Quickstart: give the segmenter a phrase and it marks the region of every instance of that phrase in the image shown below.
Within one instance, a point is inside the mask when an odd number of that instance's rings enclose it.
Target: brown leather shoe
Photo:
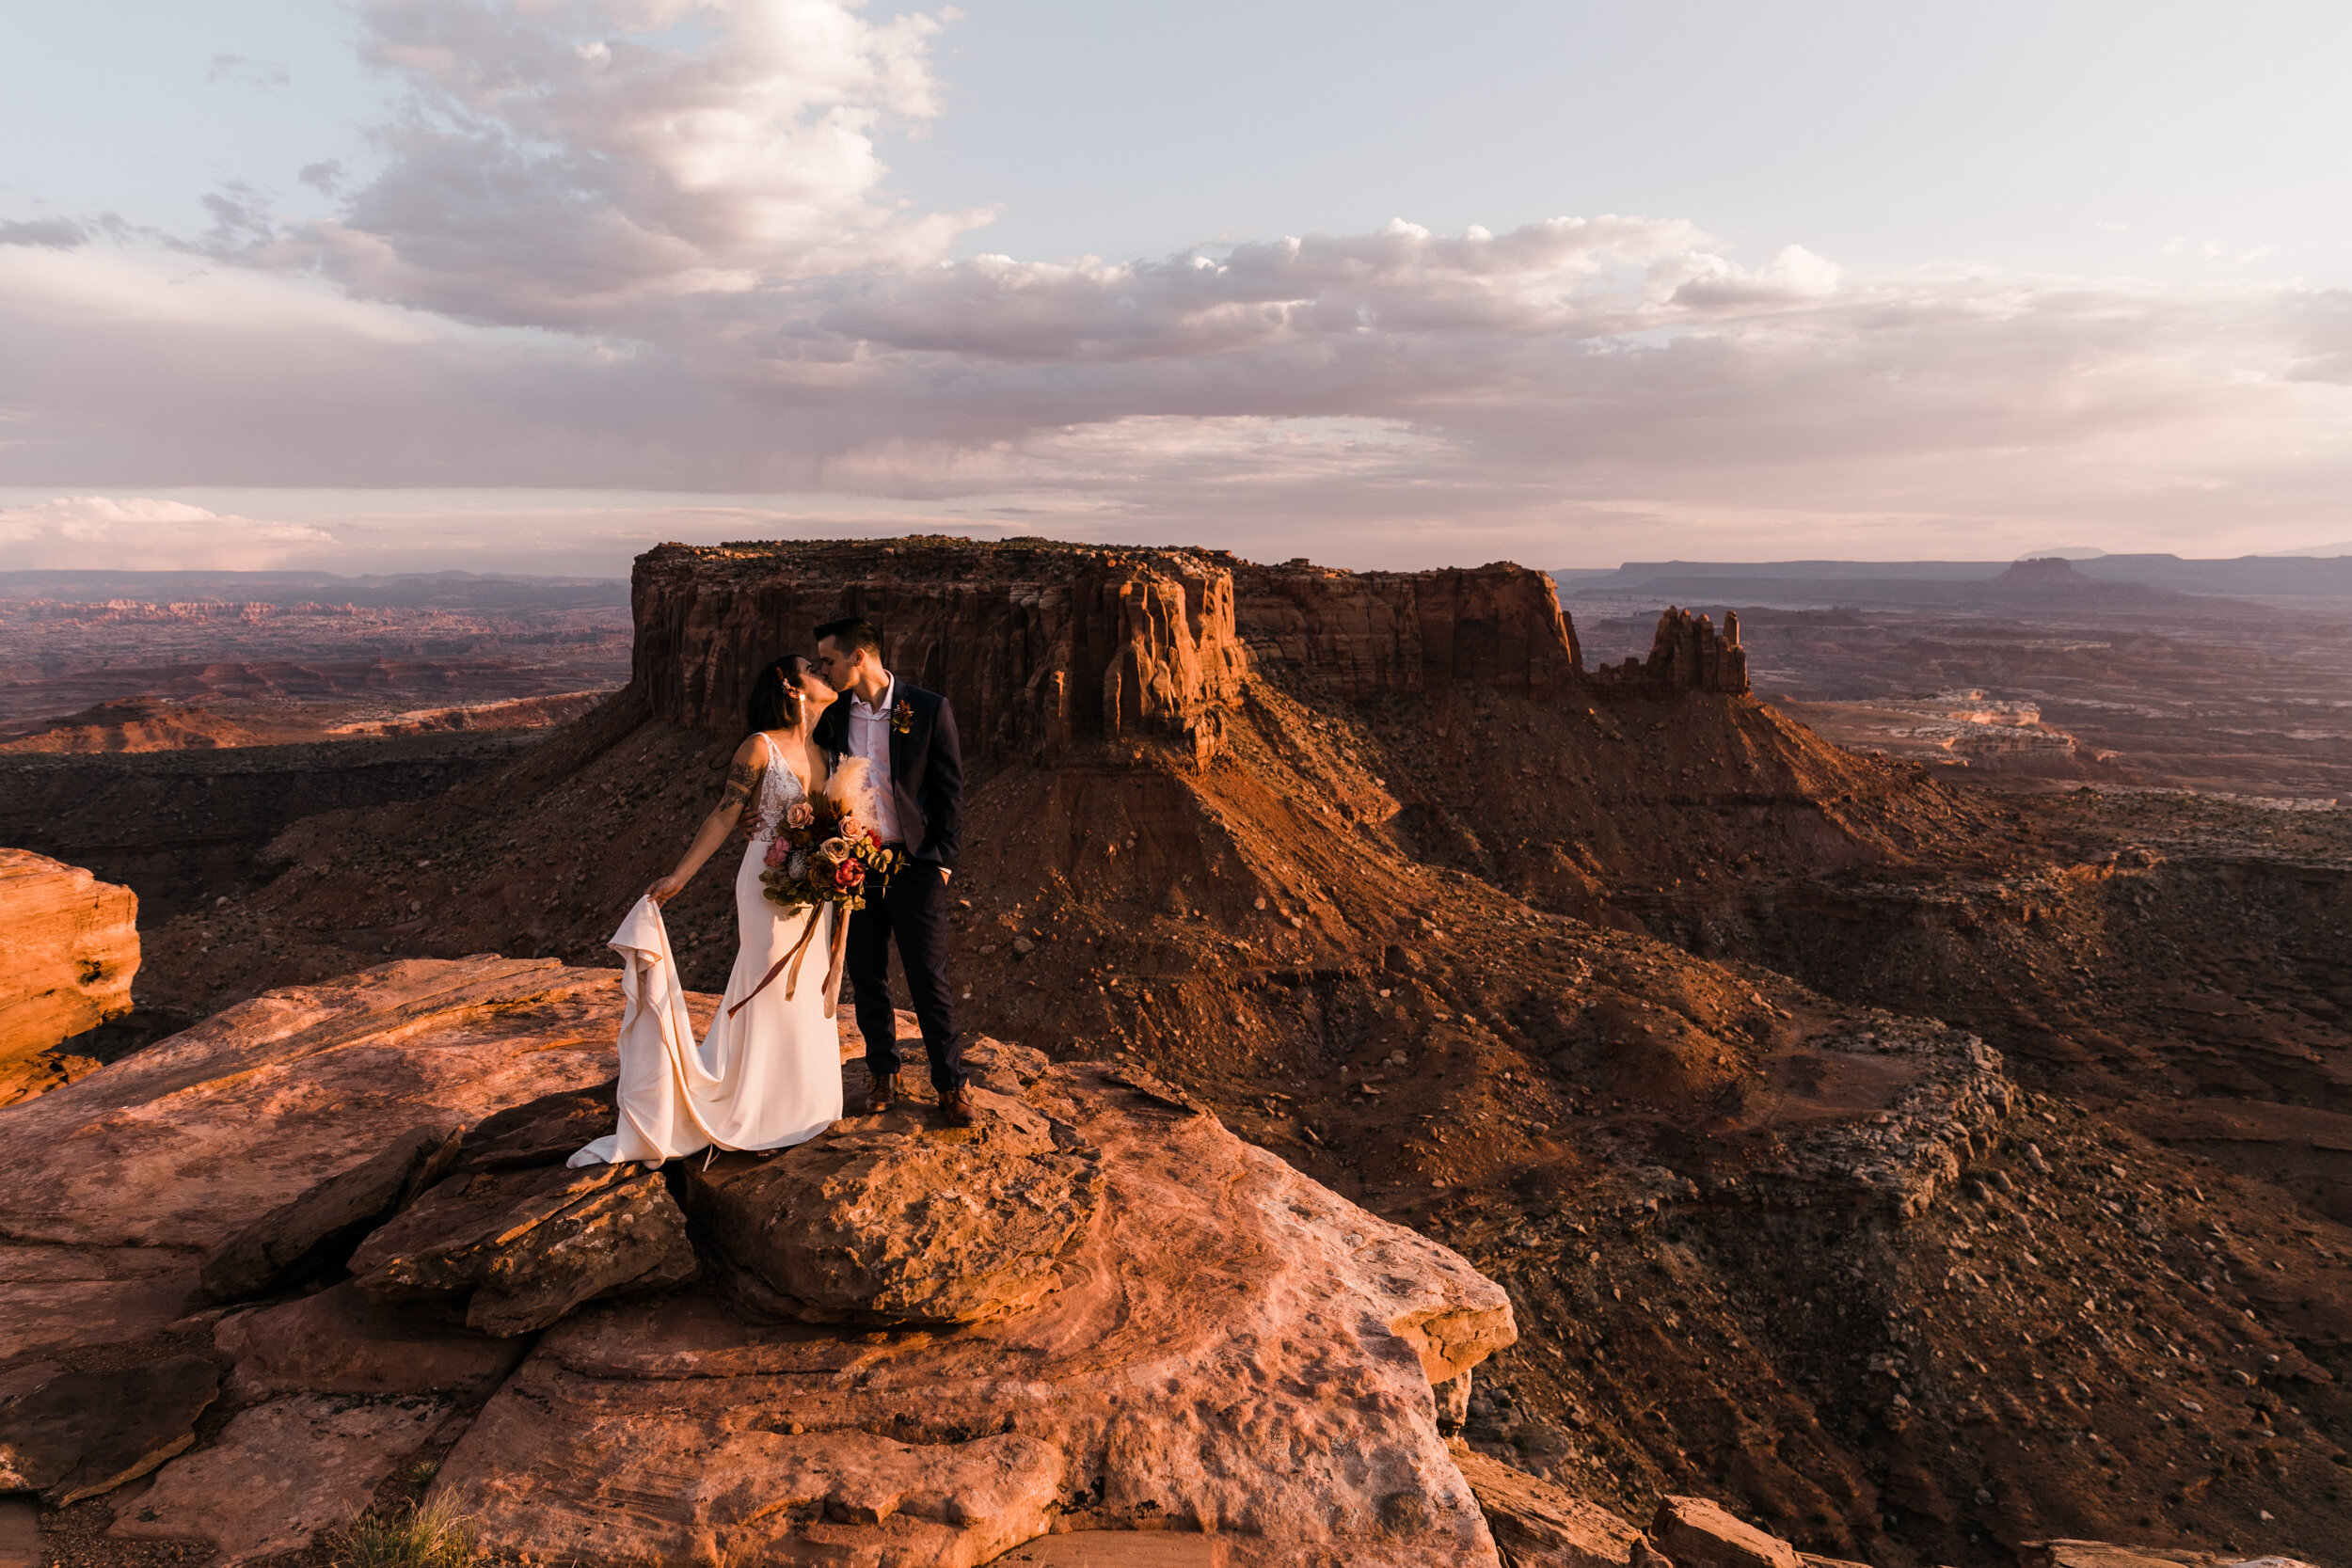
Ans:
[[[963,1088],[958,1088],[946,1093],[941,1100],[941,1110],[946,1121],[952,1126],[968,1128],[974,1126],[977,1120],[977,1110]]]
[[[876,1075],[871,1079],[858,1115],[880,1115],[891,1109],[898,1097],[898,1079],[895,1073]]]

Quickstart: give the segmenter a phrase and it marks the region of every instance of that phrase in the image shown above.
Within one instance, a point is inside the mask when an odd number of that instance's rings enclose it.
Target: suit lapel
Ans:
[[[899,703],[905,701],[902,689],[894,684],[889,709],[884,715],[887,727],[889,755],[894,789],[911,794],[908,770],[915,749],[912,725],[902,734],[897,721],[897,709]]]

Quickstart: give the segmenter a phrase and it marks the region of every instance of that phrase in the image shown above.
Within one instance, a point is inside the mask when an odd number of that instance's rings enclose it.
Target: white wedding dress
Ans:
[[[753,1150],[780,1148],[811,1139],[843,1116],[838,1034],[823,997],[834,908],[787,910],[768,899],[760,877],[776,825],[805,792],[773,742],[767,737],[767,768],[752,809],[757,828],[736,872],[735,892],[740,947],[709,1035],[697,1045],[660,910],[650,897],[640,898],[609,943],[623,957],[624,1017],[619,1030],[618,1130],[577,1151],[567,1164],[658,1161],[711,1148]],[[796,987],[779,974],[762,988],[762,980],[801,941],[812,918],[820,923],[807,944]]]

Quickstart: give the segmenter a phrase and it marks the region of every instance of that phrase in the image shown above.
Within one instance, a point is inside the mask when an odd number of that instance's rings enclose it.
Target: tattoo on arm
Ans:
[[[732,765],[727,775],[720,805],[722,810],[739,810],[750,798],[757,778],[757,771],[750,763],[739,760]]]

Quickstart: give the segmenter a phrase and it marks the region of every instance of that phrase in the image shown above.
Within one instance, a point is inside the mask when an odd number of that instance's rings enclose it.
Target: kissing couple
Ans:
[[[734,753],[721,797],[673,869],[649,886],[610,942],[624,959],[617,1131],[572,1155],[569,1164],[660,1161],[709,1148],[771,1152],[810,1139],[844,1115],[832,974],[821,985],[798,981],[803,950],[838,953],[851,985],[869,1081],[861,1114],[880,1114],[897,1101],[901,1060],[887,974],[895,943],[944,1116],[958,1126],[972,1122],[947,965],[947,887],[957,863],[962,821],[962,773],[957,727],[946,698],[899,680],[884,666],[877,628],[857,618],[817,626],[815,656],[785,655],[757,673],[745,704],[745,736]],[[708,1034],[697,1043],[660,910],[739,832],[749,840],[735,875],[738,955]],[[887,884],[864,883],[864,901],[838,933],[836,902],[780,903],[770,889],[807,822],[839,821],[886,855]]]

